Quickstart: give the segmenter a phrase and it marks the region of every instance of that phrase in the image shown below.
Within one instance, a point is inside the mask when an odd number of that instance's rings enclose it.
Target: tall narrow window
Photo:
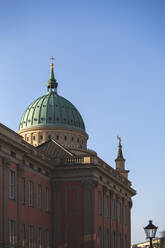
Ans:
[[[127,248],[127,237],[128,236],[124,235],[124,248]]]
[[[45,203],[46,211],[50,211],[50,192],[49,188],[46,188],[46,192],[45,190],[46,194],[46,199],[45,197],[46,202]]]
[[[118,248],[122,248],[121,245],[121,233],[118,233],[118,237],[117,246]]]
[[[23,248],[25,247],[26,233],[26,229],[25,224],[22,224],[21,231],[22,245]]]
[[[10,169],[9,178],[9,198],[13,200],[15,199],[15,172],[11,170]]]
[[[42,209],[42,187],[39,183],[38,185],[38,208],[41,209]]]
[[[32,225],[30,225],[29,230],[29,248],[34,248],[34,226]]]
[[[99,242],[99,248],[102,248],[102,242],[103,244],[102,240],[103,242],[102,235],[102,230],[100,226],[98,234]]]
[[[39,227],[38,232],[38,247],[41,248],[42,248],[42,231],[41,227]]]
[[[105,235],[105,248],[109,248],[110,242],[110,238],[109,229],[107,229]]]
[[[25,179],[23,176],[21,179],[21,198],[22,204],[25,204],[25,191],[26,193],[25,184]]]
[[[46,244],[46,248],[50,248],[50,234],[49,230],[46,230],[46,238],[45,236]]]
[[[12,220],[10,220],[10,231],[9,229],[10,233],[10,246],[14,246],[15,245],[15,241],[16,227],[16,221]]]
[[[103,208],[102,210],[103,206],[103,201],[102,196],[102,192],[98,192],[98,206],[99,210],[98,208],[100,217],[102,214],[102,212]]]
[[[29,181],[29,205],[30,207],[34,207],[34,182],[33,181]]]
[[[112,247],[116,248],[116,234],[117,233],[113,232],[112,243]]]

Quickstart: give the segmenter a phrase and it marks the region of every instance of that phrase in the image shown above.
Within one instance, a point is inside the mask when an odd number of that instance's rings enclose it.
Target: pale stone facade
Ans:
[[[74,129],[55,128],[55,127],[50,128],[46,127],[40,128],[42,127],[32,127],[34,128],[24,129],[19,131],[18,133],[22,136],[24,140],[32,145],[37,146],[47,141],[51,138],[55,140],[62,145],[69,148],[86,150],[87,148],[87,144],[88,136],[85,132]]]

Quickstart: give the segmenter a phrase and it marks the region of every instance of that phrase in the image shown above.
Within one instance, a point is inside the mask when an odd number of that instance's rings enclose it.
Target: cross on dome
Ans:
[[[51,60],[51,64],[53,64],[53,60],[55,60],[53,56],[49,59]]]

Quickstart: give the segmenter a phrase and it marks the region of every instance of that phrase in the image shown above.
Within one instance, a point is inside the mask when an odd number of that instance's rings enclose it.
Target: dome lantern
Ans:
[[[54,65],[53,60],[54,60],[53,56],[50,58],[51,62],[50,67],[51,65],[51,71],[49,79],[46,85],[47,86],[47,90],[48,94],[50,92],[55,92],[57,95],[57,88],[58,84],[54,76]]]

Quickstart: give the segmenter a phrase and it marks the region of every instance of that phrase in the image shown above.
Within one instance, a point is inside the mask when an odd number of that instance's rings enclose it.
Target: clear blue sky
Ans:
[[[55,74],[59,84],[58,92],[73,103],[80,111],[84,119],[89,137],[88,146],[97,151],[99,156],[114,167],[117,150],[117,134],[122,137],[123,150],[126,161],[126,166],[130,171],[129,177],[138,194],[133,198],[132,219],[132,243],[145,240],[143,228],[147,223],[149,219],[153,219],[154,224],[159,225],[159,231],[165,230],[165,126],[165,51],[164,47],[165,41],[165,0],[104,0],[100,1],[84,0],[42,1],[22,0],[0,2],[0,122],[17,131],[21,116],[25,109],[33,100],[46,92],[45,84],[49,76],[49,57],[53,55],[56,59]]]

